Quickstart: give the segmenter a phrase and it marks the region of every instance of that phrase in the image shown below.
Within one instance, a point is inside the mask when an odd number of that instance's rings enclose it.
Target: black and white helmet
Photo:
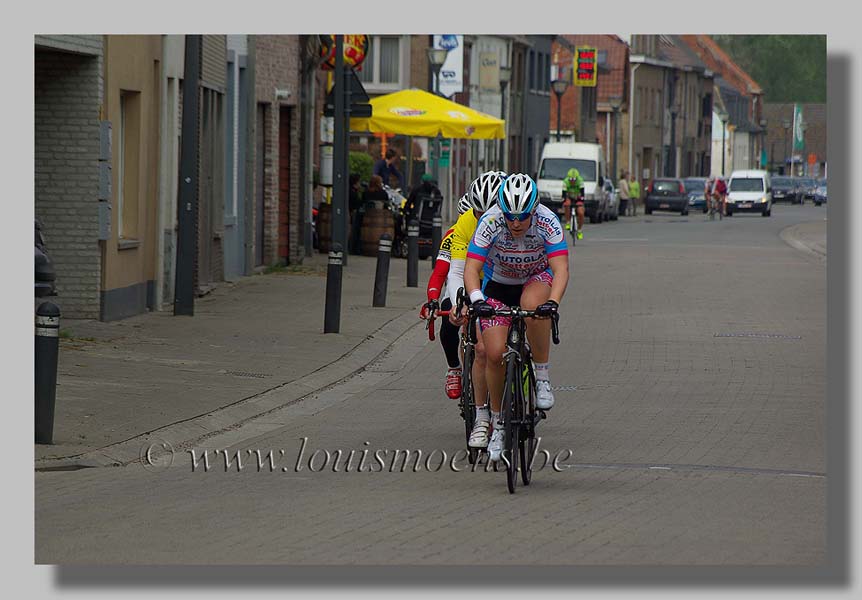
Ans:
[[[476,178],[471,184],[469,192],[471,207],[480,212],[485,212],[495,205],[502,180],[497,171],[488,171]]]
[[[458,212],[460,216],[472,208],[469,197],[469,192],[461,196],[458,202]]]
[[[538,200],[536,184],[530,176],[522,173],[516,173],[507,177],[499,192],[499,203],[502,210],[505,213],[518,215],[528,213],[533,213],[538,205]]]

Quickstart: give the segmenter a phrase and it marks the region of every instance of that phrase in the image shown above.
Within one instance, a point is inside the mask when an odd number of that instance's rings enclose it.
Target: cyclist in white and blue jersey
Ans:
[[[539,317],[552,317],[557,311],[568,282],[568,251],[561,223],[553,211],[538,203],[536,183],[527,174],[513,174],[508,177],[500,188],[497,205],[483,215],[469,246],[464,274],[464,283],[477,314],[487,355],[486,378],[490,393],[493,433],[488,448],[491,460],[499,460],[504,443],[501,409],[505,371],[503,359],[510,318],[493,316],[493,309],[516,306],[526,310],[536,310]],[[536,407],[548,410],[555,404],[549,378],[550,320],[546,319],[527,319],[527,335],[532,352],[536,376]],[[484,268],[484,283],[480,283],[480,274]]]

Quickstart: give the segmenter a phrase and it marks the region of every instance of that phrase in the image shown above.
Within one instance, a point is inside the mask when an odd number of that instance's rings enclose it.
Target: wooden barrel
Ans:
[[[394,221],[391,210],[385,209],[369,208],[366,211],[363,218],[361,228],[361,244],[362,254],[368,256],[376,256],[378,252],[380,236],[387,232],[394,239]]]
[[[331,249],[332,227],[332,204],[321,203],[318,210],[317,221],[318,249],[320,253],[328,253]]]

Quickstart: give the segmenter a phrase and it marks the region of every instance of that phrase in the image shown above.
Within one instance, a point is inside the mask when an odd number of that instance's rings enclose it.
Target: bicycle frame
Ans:
[[[497,309],[495,315],[511,317],[512,322],[507,333],[507,350],[504,355],[506,366],[506,372],[501,409],[504,415],[505,445],[502,456],[507,472],[507,484],[510,493],[514,493],[519,470],[524,484],[529,485],[531,478],[531,465],[536,447],[535,430],[536,424],[546,416],[544,411],[535,408],[535,391],[536,379],[530,350],[526,335],[526,318],[535,318],[535,311],[515,307],[510,309]],[[552,338],[555,344],[559,344],[558,317],[552,319]]]

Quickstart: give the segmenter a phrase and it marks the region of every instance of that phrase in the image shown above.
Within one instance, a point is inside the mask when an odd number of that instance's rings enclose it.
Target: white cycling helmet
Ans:
[[[461,197],[458,202],[458,212],[460,216],[472,208],[469,197],[469,191]]]
[[[518,215],[528,213],[532,214],[536,209],[538,205],[538,200],[536,184],[530,176],[522,173],[516,173],[507,177],[500,188],[498,201],[503,213],[514,214]]]
[[[497,200],[498,191],[503,180],[496,171],[488,171],[476,178],[471,184],[469,194],[471,207],[480,212],[484,212],[493,207]]]

